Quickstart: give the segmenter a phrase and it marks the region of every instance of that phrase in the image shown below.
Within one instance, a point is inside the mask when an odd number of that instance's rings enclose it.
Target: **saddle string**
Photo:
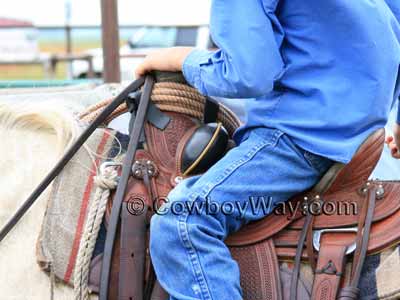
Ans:
[[[110,160],[114,159],[122,154],[123,148],[121,143],[117,137],[116,136],[112,136],[107,130],[103,128],[99,128],[99,130],[104,130],[104,134],[110,135],[116,143],[118,148],[118,152],[112,157],[107,156],[99,154],[96,151],[85,145],[83,146],[86,146],[85,149],[87,151],[88,155],[90,155],[92,159],[92,162],[96,162],[94,158],[99,158],[103,160]]]
[[[121,155],[123,150],[122,145],[120,141],[116,136],[112,136],[113,140],[117,143],[118,152],[114,155],[112,157],[110,156],[106,156],[98,154],[85,144],[83,146],[86,151],[86,152],[90,159],[90,163],[95,166],[95,173],[98,177],[100,175],[99,171],[100,167],[97,161],[96,162],[96,158],[99,158],[104,161],[109,161],[118,160],[118,157],[122,156]],[[78,165],[85,170],[90,173],[94,172],[93,171],[91,167],[81,162],[80,160],[73,157],[70,161],[69,163],[74,163]],[[107,134],[107,130],[103,132]]]

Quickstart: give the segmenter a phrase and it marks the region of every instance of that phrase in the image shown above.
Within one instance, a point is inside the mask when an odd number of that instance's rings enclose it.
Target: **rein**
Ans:
[[[18,222],[26,213],[29,209],[63,169],[81,147],[97,128],[106,121],[109,116],[125,101],[130,99],[129,94],[139,89],[144,84],[145,78],[140,78],[132,83],[113,100],[104,109],[91,123],[87,129],[80,135],[76,141],[63,156],[56,165],[43,180],[6,224],[0,231],[0,243],[15,226]],[[153,78],[149,75],[145,79]]]

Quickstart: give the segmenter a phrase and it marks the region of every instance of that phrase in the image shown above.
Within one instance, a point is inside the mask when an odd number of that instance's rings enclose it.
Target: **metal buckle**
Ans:
[[[105,170],[110,167],[121,167],[122,165],[122,163],[119,163],[111,161],[107,161],[101,164],[99,170],[100,168],[100,174],[103,175],[105,174]]]
[[[358,232],[357,227],[352,227],[350,228],[332,228],[317,230],[313,232],[313,246],[315,250],[319,252],[320,250],[320,240],[323,233],[334,232],[352,232],[356,233]],[[355,242],[349,246],[346,251],[346,255],[350,254],[355,251],[356,247],[356,242]]]

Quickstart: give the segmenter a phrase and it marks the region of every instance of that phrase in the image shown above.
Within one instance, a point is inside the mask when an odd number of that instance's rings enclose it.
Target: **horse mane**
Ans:
[[[84,129],[84,123],[80,121],[78,117],[80,112],[73,109],[69,106],[46,100],[47,101],[38,101],[0,102],[0,133],[6,134],[6,137],[10,135],[17,130],[21,131],[38,132],[46,134],[54,135],[57,141],[54,147],[58,157],[64,154],[65,150],[71,146]],[[91,162],[94,162],[98,154],[85,143],[83,147],[91,158]],[[120,159],[122,148],[120,141],[114,136],[115,141],[119,147],[119,153],[114,157],[100,157],[104,159]],[[87,168],[88,166],[82,164],[82,167]],[[103,127],[96,130],[105,130]]]
[[[72,110],[54,102],[46,101],[42,102],[38,101],[12,103],[6,102],[0,102],[0,130],[7,132],[15,130],[20,130],[39,131],[50,134],[55,134],[57,141],[56,148],[59,154],[62,154],[65,149],[70,146],[82,130],[83,129]]]

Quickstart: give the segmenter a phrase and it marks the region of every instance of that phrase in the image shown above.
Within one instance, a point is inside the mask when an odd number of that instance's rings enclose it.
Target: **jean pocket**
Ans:
[[[322,156],[314,154],[308,151],[304,150],[304,151],[303,155],[306,160],[314,169],[320,173],[325,173],[334,163],[334,161]]]

